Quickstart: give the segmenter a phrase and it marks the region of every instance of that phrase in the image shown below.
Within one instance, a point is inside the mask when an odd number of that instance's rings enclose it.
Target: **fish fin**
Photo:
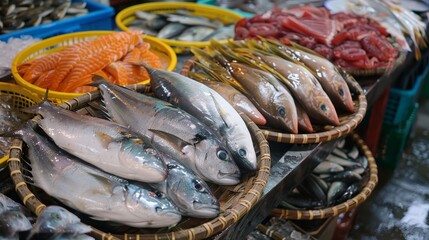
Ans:
[[[213,93],[210,93],[211,99],[212,97],[214,104],[215,102],[215,106],[219,113],[224,123],[227,127],[228,129],[232,126],[229,126],[229,125],[225,119],[226,119],[227,112],[226,114],[225,108],[224,108],[218,103],[216,99],[213,95]]]
[[[149,130],[159,137],[166,140],[171,143],[173,143],[174,146],[177,146],[180,151],[186,146],[189,145],[193,145],[195,144],[186,141],[172,134],[161,130],[153,129],[149,129]],[[197,138],[196,140],[198,140]]]
[[[103,147],[107,149],[110,143],[115,142],[119,142],[125,139],[126,138],[130,138],[134,137],[130,134],[131,133],[120,131],[117,132],[121,135],[121,137],[115,138],[103,132],[98,131],[94,133],[98,138],[102,144]]]

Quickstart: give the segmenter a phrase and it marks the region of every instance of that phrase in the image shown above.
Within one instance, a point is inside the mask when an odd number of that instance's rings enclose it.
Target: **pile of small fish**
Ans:
[[[369,170],[368,159],[348,137],[345,139],[340,139],[332,153],[314,169],[312,174],[308,177],[281,202],[280,207],[291,209],[305,209],[310,210],[321,209],[339,204],[352,198],[361,191],[369,176]]]
[[[59,20],[83,15],[88,13],[88,9],[86,7],[87,3],[85,1],[72,3],[71,0],[47,0],[43,1],[39,0],[2,0],[0,3],[0,10],[1,14],[0,23],[0,34],[6,33],[30,27],[33,27]]]
[[[144,63],[156,68],[160,68],[164,67],[160,57],[151,49],[151,45],[143,40],[142,31],[127,31],[125,32],[115,32],[110,34],[99,36],[92,40],[80,42],[66,47],[56,52],[50,54],[46,54],[23,63],[18,66],[18,71],[22,78],[29,82],[42,88],[48,88],[52,90],[64,92],[87,92],[96,89],[86,85],[92,81],[92,75],[97,74],[102,76],[106,79],[120,85],[132,84],[146,80],[149,78],[147,71],[142,67],[135,65]]]
[[[91,231],[92,228],[82,223],[78,217],[64,208],[59,206],[53,205],[44,209],[39,216],[35,217],[23,206],[0,192],[0,239],[7,239],[12,240],[25,239],[20,237],[25,236],[27,240],[36,239],[42,239],[41,236],[46,239],[84,239],[89,240],[94,239],[84,234]]]
[[[234,185],[240,183],[241,171],[255,171],[257,167],[257,159],[251,136],[242,118],[220,95],[204,85],[177,73],[153,68],[143,65],[150,75],[152,91],[159,99],[113,84],[96,75],[92,84],[100,89],[103,103],[99,103],[95,111],[103,112],[102,116],[112,120],[81,114],[55,106],[47,100],[22,110],[40,116],[27,122],[18,130],[6,136],[21,137],[28,147],[28,157],[31,167],[31,177],[29,183],[41,189],[67,206],[86,214],[95,219],[119,223],[133,227],[159,228],[177,224],[183,216],[202,218],[212,218],[218,216],[220,209],[219,203],[205,181],[220,185]],[[170,101],[173,105],[160,99]]]
[[[187,74],[191,77],[211,87],[213,81],[226,83],[238,90],[251,101],[247,101],[241,96],[239,105],[236,97],[231,104],[236,106],[237,110],[243,111],[256,123],[283,131],[295,134],[299,132],[312,133],[317,125],[329,125],[338,126],[340,122],[337,112],[353,113],[355,108],[349,85],[349,79],[330,62],[326,59],[312,53],[307,49],[296,44],[285,45],[275,40],[261,39],[262,40],[232,41],[224,45],[212,39],[211,46],[203,50],[196,48],[191,49],[197,60],[192,68]],[[247,110],[237,105],[248,106]]]
[[[212,38],[218,40],[233,38],[234,34],[234,24],[225,25],[224,23],[216,19],[211,19],[204,17],[195,15],[190,11],[186,9],[178,9],[173,13],[157,13],[139,10],[135,11],[135,15],[136,19],[127,24],[128,29],[141,30],[146,34],[151,36],[155,36],[159,38],[190,42],[203,41],[207,41]]]

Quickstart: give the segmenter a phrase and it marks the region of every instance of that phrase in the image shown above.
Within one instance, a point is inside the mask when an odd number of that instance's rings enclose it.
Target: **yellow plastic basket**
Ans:
[[[47,54],[59,51],[65,47],[71,45],[81,42],[95,39],[96,37],[113,33],[115,31],[86,31],[84,32],[79,32],[61,35],[46,39],[36,43],[26,48],[19,53],[17,55],[13,60],[11,68],[13,76],[18,84],[24,88],[41,96],[45,96],[46,89],[27,82],[18,72],[17,68],[20,64],[24,63],[41,55]],[[144,41],[150,44],[152,49],[156,54],[160,55],[168,61],[168,64],[166,64],[165,69],[171,71],[175,69],[177,62],[177,56],[171,47],[157,39],[144,37]],[[80,96],[83,93],[71,93],[55,91],[49,91],[48,95],[48,99],[54,103],[59,104],[70,99]],[[149,82],[148,78],[147,80],[140,82],[145,84]]]
[[[19,109],[28,107],[33,105],[41,101],[41,97],[40,99],[36,94],[34,94],[18,85],[14,84],[6,83],[0,83],[0,95],[6,95],[11,97],[12,99],[12,103],[14,108],[18,108]],[[8,155],[6,155],[0,158],[0,168],[4,166],[8,157]]]
[[[145,3],[132,6],[121,10],[116,16],[115,20],[118,27],[122,30],[128,30],[127,24],[136,19],[134,13],[139,10],[156,13],[173,13],[180,9],[185,9],[191,12],[196,16],[200,16],[212,19],[217,19],[226,24],[234,24],[243,17],[235,12],[219,7],[186,2],[167,2],[163,3]],[[158,39],[171,46],[176,53],[182,53],[192,47],[196,47],[203,48],[209,45],[210,41],[198,42],[192,42],[164,39],[148,36],[151,38]],[[225,42],[228,40],[223,40],[219,42]]]

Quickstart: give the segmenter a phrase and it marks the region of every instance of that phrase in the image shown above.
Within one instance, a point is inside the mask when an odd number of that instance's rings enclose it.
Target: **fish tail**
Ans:
[[[50,105],[48,98],[49,94],[49,89],[50,88],[46,89],[44,99],[40,102],[36,104],[35,105],[20,109],[20,111],[27,113],[30,113],[35,114],[39,113],[42,106],[46,105]]]

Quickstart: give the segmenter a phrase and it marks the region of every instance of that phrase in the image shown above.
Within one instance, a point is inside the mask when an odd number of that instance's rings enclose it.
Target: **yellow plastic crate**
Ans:
[[[115,31],[87,31],[85,32],[80,32],[61,35],[43,40],[32,45],[26,48],[19,53],[17,55],[13,60],[11,68],[13,76],[18,84],[24,88],[40,96],[44,96],[46,92],[46,89],[30,83],[25,80],[18,72],[17,67],[21,64],[26,62],[39,56],[59,51],[65,47],[78,43],[94,39],[99,36],[110,34]],[[169,61],[165,69],[171,71],[175,69],[177,62],[177,56],[171,47],[157,39],[144,37],[144,41],[150,44],[152,49],[155,53],[164,55]],[[55,91],[50,90],[48,94],[48,99],[57,104],[82,95],[82,93],[71,93]],[[149,79],[146,80],[139,83],[143,84],[148,83]]]
[[[184,9],[190,11],[196,16],[205,17],[211,19],[217,19],[226,24],[234,24],[243,17],[239,14],[223,8],[212,6],[186,2],[165,2],[163,3],[145,3],[132,6],[124,9],[117,14],[115,19],[117,27],[123,30],[128,30],[127,24],[136,19],[134,13],[139,10],[156,13],[174,13],[180,9]],[[172,47],[176,53],[182,53],[192,47],[204,48],[210,44],[210,41],[198,42],[191,42],[165,39],[148,36],[148,38],[158,39]],[[228,40],[223,40],[219,42],[225,42]]]

